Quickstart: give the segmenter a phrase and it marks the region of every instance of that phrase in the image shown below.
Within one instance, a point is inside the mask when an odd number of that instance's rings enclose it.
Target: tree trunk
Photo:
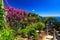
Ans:
[[[47,27],[47,36],[48,34],[48,25]]]
[[[54,27],[54,33],[53,40],[56,40],[56,36],[55,31],[56,31]]]

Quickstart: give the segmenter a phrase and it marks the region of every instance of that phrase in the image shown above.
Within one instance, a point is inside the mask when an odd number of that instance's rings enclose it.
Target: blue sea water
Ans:
[[[60,17],[55,17],[59,20],[57,21],[60,22]]]

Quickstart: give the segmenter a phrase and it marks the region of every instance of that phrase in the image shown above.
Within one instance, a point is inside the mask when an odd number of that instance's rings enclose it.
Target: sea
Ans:
[[[55,17],[59,20],[57,21],[60,22],[60,17]]]

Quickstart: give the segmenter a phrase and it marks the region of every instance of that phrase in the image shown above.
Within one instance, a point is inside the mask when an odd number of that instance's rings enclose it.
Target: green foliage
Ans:
[[[6,27],[6,24],[4,20],[4,10],[2,8],[2,2],[0,2],[0,25],[1,29]]]
[[[60,31],[60,22],[54,22],[53,24],[55,25],[55,29],[59,31]]]
[[[44,17],[44,21],[45,23],[51,20],[55,22],[57,22],[57,18],[53,17]]]
[[[59,26],[60,26],[60,22],[54,22],[54,25]]]
[[[30,29],[32,30],[29,30],[27,34],[28,36],[33,38],[37,38],[39,35],[36,31],[35,29]]]
[[[44,28],[45,28],[45,24],[41,22],[38,22],[37,25],[36,29],[40,31],[41,30]]]
[[[5,29],[1,31],[0,32],[0,40],[13,40],[14,38],[14,34],[13,33],[14,31],[10,29]]]
[[[38,37],[39,34],[35,31],[38,30],[40,31],[41,29],[42,31],[45,26],[44,23],[40,22],[37,23],[34,23],[29,26],[28,26],[24,29],[20,30],[19,32],[23,37],[23,35],[27,35],[27,37],[32,37],[33,35],[33,38]]]
[[[25,35],[27,35],[28,30],[27,29],[23,29],[19,31],[19,32],[21,36],[25,37]]]
[[[7,29],[6,27],[6,23],[4,19],[4,11],[2,7],[2,2],[0,2],[0,40],[13,40],[14,38],[12,34],[13,30],[8,29],[10,28]]]
[[[38,23],[34,23],[31,25],[26,27],[26,28],[31,30],[32,29],[42,30],[45,26],[45,24],[41,22],[36,22]]]

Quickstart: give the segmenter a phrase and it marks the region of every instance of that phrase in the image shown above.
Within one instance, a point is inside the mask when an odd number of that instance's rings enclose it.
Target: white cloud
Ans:
[[[36,11],[34,9],[31,11]]]

